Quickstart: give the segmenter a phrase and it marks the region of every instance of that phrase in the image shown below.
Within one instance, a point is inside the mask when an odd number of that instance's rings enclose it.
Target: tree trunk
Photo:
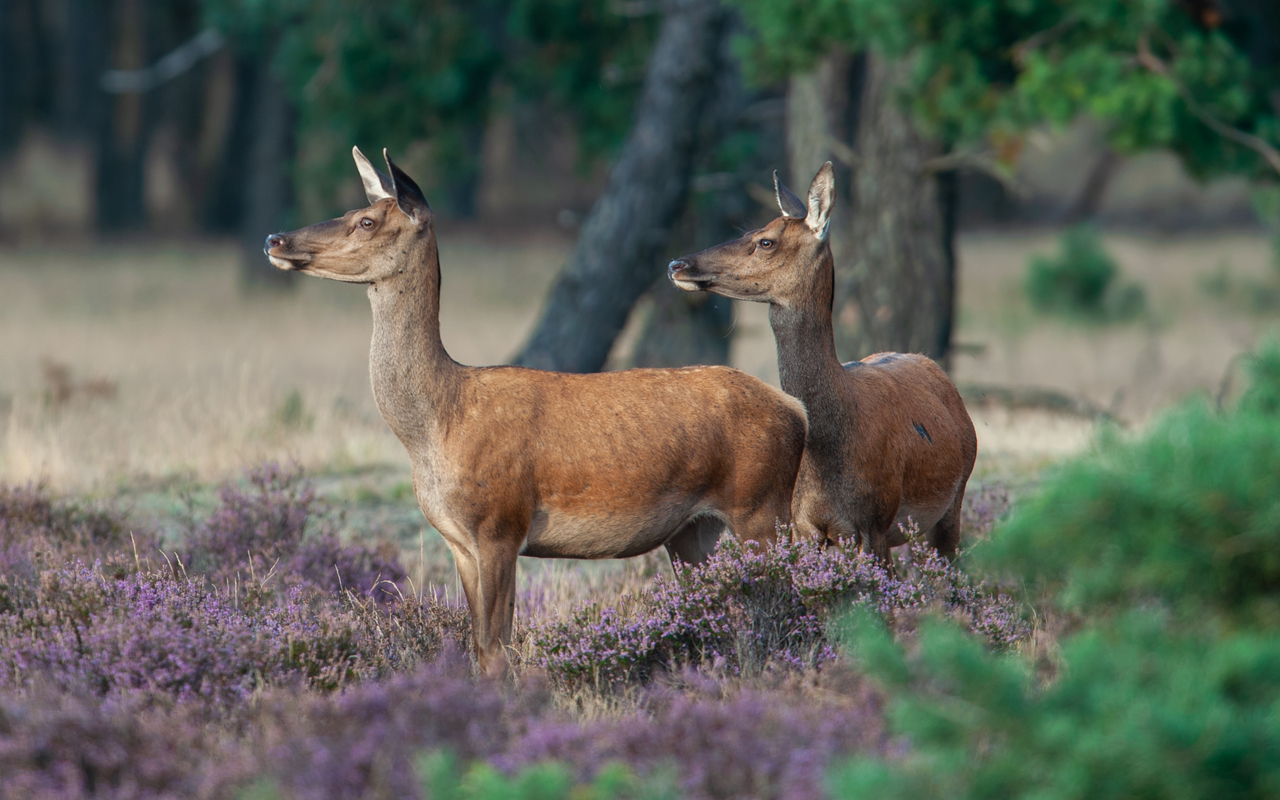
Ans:
[[[242,201],[243,214],[239,228],[242,285],[250,290],[259,288],[284,289],[295,285],[296,273],[281,271],[270,264],[263,252],[263,243],[267,235],[287,228],[294,201],[292,172],[295,161],[295,134],[296,112],[281,81],[270,72],[269,59],[264,57],[258,63],[248,107],[252,109],[248,122],[253,133],[244,156],[246,161]]]
[[[634,303],[666,268],[661,254],[687,197],[697,142],[696,129],[700,113],[714,83],[717,54],[728,16],[717,0],[674,0],[668,5],[650,61],[634,125],[606,188],[587,220],[568,264],[556,279],[532,336],[514,363],[538,368],[590,373],[601,368]]]
[[[145,182],[145,162],[146,150],[156,114],[143,94],[115,94],[108,101],[108,110],[99,121],[95,196],[98,230],[109,233],[126,233],[140,231],[146,223]],[[144,68],[154,56],[150,47],[150,0],[118,0],[113,9],[111,66],[116,69],[134,70]]]
[[[289,227],[293,198],[292,170],[295,162],[295,133],[296,111],[279,80],[269,71],[270,51],[266,45],[248,52],[236,52],[230,118],[227,132],[213,172],[212,185],[204,200],[203,225],[206,230],[233,234],[239,243],[242,285],[246,288],[287,288],[295,284],[295,274],[274,269],[261,251],[266,235]]]
[[[741,66],[732,49],[733,35],[739,28],[735,17],[722,28],[714,70],[716,82],[699,121],[699,140],[692,171],[710,177],[701,188],[695,180],[681,223],[670,241],[672,249],[692,253],[735,237],[748,224],[754,208],[743,184],[756,179],[758,168],[753,159],[727,164],[718,156],[723,141],[735,131],[750,129],[757,141],[762,140],[762,121],[749,118],[748,110],[752,100],[742,76]],[[733,324],[733,300],[708,293],[687,293],[673,286],[663,270],[648,293],[653,302],[643,321],[631,360],[631,367],[673,367],[700,364],[728,364]]]
[[[849,231],[848,256],[836,262],[835,312],[837,343],[844,358],[859,358],[882,350],[925,353],[945,365],[950,346],[955,290],[955,267],[953,251],[955,193],[953,184],[947,191],[927,162],[942,152],[941,146],[920,133],[896,97],[897,76],[906,67],[870,52],[865,58],[857,135],[858,168],[853,182],[853,216]]]

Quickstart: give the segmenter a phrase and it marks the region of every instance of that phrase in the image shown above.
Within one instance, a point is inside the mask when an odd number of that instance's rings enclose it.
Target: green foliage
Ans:
[[[745,48],[759,76],[771,77],[807,69],[835,47],[857,52],[869,48],[906,63],[901,99],[927,128],[953,146],[992,147],[1003,160],[1016,159],[1022,131],[1045,122],[1061,125],[1085,113],[1102,121],[1120,151],[1167,146],[1179,154],[1193,174],[1228,172],[1267,175],[1270,169],[1254,152],[1209,130],[1182,96],[1183,88],[1208,115],[1275,144],[1280,142],[1280,112],[1267,96],[1280,74],[1279,64],[1251,64],[1247,50],[1256,31],[1246,17],[1230,18],[1222,27],[1209,27],[1178,0],[960,0],[821,0],[813,1],[737,0],[753,29]],[[1143,42],[1153,58],[1137,58]]]
[[[1275,636],[1276,601],[1280,594],[1280,355],[1280,340],[1262,344],[1250,363],[1252,385],[1236,409],[1223,415],[1195,402],[1170,414],[1132,442],[1106,436],[1096,452],[1064,467],[979,550],[981,563],[1053,593],[1050,601],[1081,611],[1079,632],[1059,641],[1056,676],[1046,685],[1025,658],[991,653],[981,641],[943,620],[923,624],[909,649],[902,647],[871,617],[847,617],[836,636],[867,673],[878,677],[890,697],[890,724],[911,743],[901,760],[855,760],[829,777],[834,798],[1082,798],[1267,798],[1280,792],[1280,637]]]
[[[418,762],[418,773],[421,779],[424,796],[436,800],[559,800],[570,797],[576,800],[661,800],[677,796],[667,776],[661,774],[646,780],[639,780],[623,765],[605,766],[591,783],[577,782],[566,768],[554,762],[534,765],[510,777],[483,763],[477,763],[465,772],[460,770],[457,760],[447,753],[437,752],[423,755]]]
[[[525,103],[547,105],[571,115],[577,126],[580,152],[586,159],[607,154],[618,148],[630,127],[632,112],[641,87],[648,58],[657,30],[657,15],[651,14],[637,16],[618,13],[617,4],[602,0],[513,0],[507,24],[509,49],[504,76]]]
[[[1274,258],[1274,265],[1280,271],[1280,185],[1267,185],[1256,189],[1253,194],[1253,204],[1259,220],[1272,234],[1272,243]]]
[[[300,176],[323,194],[332,195],[336,179],[349,177],[351,143],[358,143],[370,154],[385,146],[403,156],[414,143],[429,141],[436,178],[446,184],[469,179],[478,167],[478,145],[489,116],[509,103],[525,103],[570,115],[578,125],[583,155],[594,156],[611,150],[626,132],[655,29],[652,17],[626,17],[610,11],[608,0],[471,0],[382,0],[372,3],[359,0],[206,0],[207,17],[242,49],[261,49],[273,42],[274,64],[301,110],[298,127],[301,150],[319,167],[304,168]]]
[[[1011,573],[1056,592],[1062,605],[1092,614],[1114,605],[1131,606],[1155,601],[1193,617],[1210,612],[1238,618],[1276,609],[1280,594],[1280,418],[1253,410],[1274,398],[1276,388],[1251,388],[1249,407],[1225,416],[1196,401],[1165,416],[1134,441],[1113,433],[1101,437],[1095,454],[1064,464],[977,555],[987,567]],[[1274,350],[1265,363],[1274,366]]]
[[[1240,401],[1240,409],[1274,417],[1280,417],[1280,337],[1274,337],[1261,343],[1249,358],[1248,367],[1250,386]]]
[[[1070,314],[1093,319],[1130,319],[1141,313],[1145,306],[1145,297],[1141,287],[1133,284],[1120,286],[1116,280],[1119,270],[1115,261],[1106,251],[1095,229],[1087,225],[1081,225],[1066,231],[1061,240],[1061,253],[1056,257],[1035,257],[1028,266],[1026,292],[1034,307],[1040,310]]]
[[[294,430],[303,430],[310,429],[314,423],[314,416],[308,411],[300,391],[292,388],[287,394],[273,414],[275,421],[285,429]]]
[[[859,625],[847,636],[864,668],[884,681],[891,696],[890,717],[895,729],[909,738],[912,747],[901,761],[859,760],[833,773],[830,781],[833,798],[1019,798],[1119,800],[1123,798],[1272,798],[1280,788],[1280,640],[1268,631],[1241,634],[1215,642],[1182,633],[1157,613],[1128,613],[1114,625],[1076,635],[1062,644],[1062,660],[1069,666],[1043,690],[1021,661],[988,653],[977,640],[942,622],[923,626],[917,647],[909,656],[872,624]]]

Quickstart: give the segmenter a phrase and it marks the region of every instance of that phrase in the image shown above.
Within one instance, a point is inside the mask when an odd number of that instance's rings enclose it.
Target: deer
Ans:
[[[768,303],[782,389],[802,401],[809,415],[809,428],[791,510],[797,534],[816,537],[825,544],[851,544],[892,568],[890,549],[906,542],[904,531],[914,523],[937,552],[954,559],[959,545],[962,501],[977,453],[975,429],[957,389],[939,365],[925,355],[884,352],[844,364],[837,357],[833,329],[834,261],[829,240],[829,220],[834,198],[834,177],[830,161],[814,177],[805,203],[774,176],[775,195],[783,216],[739,238],[669,262],[668,277],[684,291],[706,291],[741,300]]]
[[[432,211],[419,186],[384,153],[385,174],[354,147],[352,152],[370,205],[335,219],[267,237],[263,249],[275,268],[365,286],[374,319],[369,361],[372,391],[381,415],[410,455],[413,493],[427,521],[441,534],[452,554],[470,612],[478,667],[487,674],[506,673],[513,624],[518,557],[592,559],[636,557],[664,545],[674,562],[705,562],[726,530],[745,543],[768,544],[790,520],[790,505],[808,427],[803,404],[754,376],[720,366],[627,370],[594,374],[559,373],[512,366],[465,366],[453,361],[443,346],[439,321],[441,273]]]

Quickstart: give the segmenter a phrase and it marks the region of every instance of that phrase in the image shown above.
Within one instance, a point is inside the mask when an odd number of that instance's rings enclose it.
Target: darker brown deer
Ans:
[[[514,367],[469,367],[453,362],[442,345],[439,322],[440,270],[431,209],[417,185],[387,157],[388,174],[382,174],[357,150],[352,151],[371,205],[330,221],[266,238],[266,253],[277,268],[367,286],[374,322],[370,359],[371,384],[380,413],[411,456],[413,490],[427,520],[442,534],[454,557],[470,609],[478,660],[486,672],[504,669],[514,614],[517,556],[593,559],[636,556],[665,545],[673,558],[696,563],[708,557],[726,527],[742,541],[769,542],[775,538],[775,524],[790,521],[790,502],[805,440],[806,420],[801,403],[753,377],[729,368],[640,369],[600,374],[565,374]]]
[[[834,265],[827,227],[835,189],[830,161],[813,180],[806,205],[775,178],[776,195],[784,216],[741,238],[671,262],[668,273],[675,284],[686,291],[707,291],[733,298],[769,303],[769,319],[775,336],[782,389],[803,401],[809,416],[808,438],[792,504],[796,530],[833,542],[852,541],[888,564],[890,548],[905,541],[898,525],[912,519],[940,553],[953,557],[959,544],[961,508],[965,487],[976,457],[976,437],[972,422],[954,385],[935,361],[918,354],[882,353],[842,365],[837,358],[832,323]]]

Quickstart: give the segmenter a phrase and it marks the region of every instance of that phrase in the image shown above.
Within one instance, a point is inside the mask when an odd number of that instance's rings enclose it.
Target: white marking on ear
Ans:
[[[808,212],[804,222],[819,241],[827,240],[829,232],[830,214],[834,199],[834,175],[832,163],[828,160],[818,172],[811,184],[808,195]]]
[[[806,216],[806,208],[804,203],[787,187],[779,179],[777,169],[773,174],[775,189],[775,195],[780,208],[785,217],[802,218]]]
[[[353,147],[352,154],[360,174],[367,198],[371,205],[381,200],[395,196],[394,189],[389,178],[378,171],[357,147]]]

